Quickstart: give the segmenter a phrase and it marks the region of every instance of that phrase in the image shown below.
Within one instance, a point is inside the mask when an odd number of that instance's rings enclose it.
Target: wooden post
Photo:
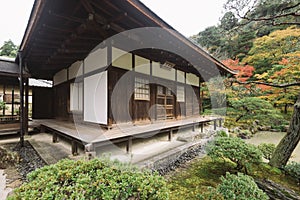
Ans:
[[[20,50],[18,54],[19,60],[19,72],[20,90],[20,144],[22,148],[24,145],[24,89],[23,74],[22,57],[22,53]]]
[[[204,123],[201,123],[201,133],[203,133],[204,125]]]
[[[53,132],[52,142],[55,143],[59,142],[58,141],[58,138],[57,133]]]
[[[6,93],[6,84],[3,84],[3,97],[5,97]],[[5,109],[3,109],[2,114],[4,117],[5,115]]]
[[[214,123],[214,130],[216,130],[217,126],[217,122],[215,118]]]
[[[74,140],[71,141],[72,147],[72,155],[76,156],[77,154],[78,156],[78,146],[76,141]]]
[[[127,143],[126,150],[128,154],[131,154],[132,152],[132,137],[129,137],[127,141]]]
[[[15,113],[14,106],[14,101],[15,103],[14,94],[14,87],[13,85],[12,92],[12,105],[11,112],[12,120],[14,120],[14,111]]]
[[[28,119],[29,101],[28,103],[29,99],[29,80],[27,77],[25,80],[26,85],[25,90],[25,101],[24,116],[24,132],[25,136],[27,134],[28,136]]]
[[[219,121],[219,127],[222,127],[222,118],[220,118]]]
[[[173,133],[173,129],[171,129],[168,134],[168,141],[172,141]]]
[[[40,133],[45,133],[46,129],[45,131],[45,126],[41,125],[40,128]]]
[[[108,66],[106,70],[107,70],[107,87],[108,92],[107,99],[107,127],[109,130],[112,126],[113,122],[112,117],[113,119],[112,112],[111,103],[111,99],[112,89],[110,83],[110,77],[112,64],[113,60],[112,56],[112,41],[111,41],[107,43],[107,62]]]
[[[196,128],[196,123],[193,123],[192,130],[194,133]]]

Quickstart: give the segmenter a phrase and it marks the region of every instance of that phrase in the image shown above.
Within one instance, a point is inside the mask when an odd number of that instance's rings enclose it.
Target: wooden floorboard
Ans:
[[[147,134],[154,134],[164,130],[170,131],[172,129],[176,129],[185,126],[192,126],[198,123],[204,123],[209,122],[220,119],[215,117],[195,117],[191,118],[169,121],[161,121],[152,123],[144,124],[134,124],[130,123],[114,125],[113,128],[108,130],[100,127],[87,125],[78,123],[76,124],[70,122],[57,120],[36,120],[33,122],[49,128],[55,131],[65,135],[65,136],[73,138],[80,141],[85,144],[99,144],[104,142],[117,140],[121,141],[124,140],[124,141],[130,137],[136,137]]]
[[[6,123],[0,124],[0,135],[4,135],[20,132],[20,123],[18,122],[14,123]],[[29,130],[33,128],[34,128],[34,123],[33,123],[30,121],[28,125]]]

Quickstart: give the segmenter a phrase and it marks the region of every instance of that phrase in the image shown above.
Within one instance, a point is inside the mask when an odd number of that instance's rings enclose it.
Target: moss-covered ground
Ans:
[[[171,193],[170,199],[179,200],[198,199],[199,195],[208,192],[210,187],[216,187],[220,182],[220,177],[226,174],[226,172],[237,173],[235,169],[233,164],[229,162],[217,161],[213,161],[207,156],[201,159],[196,159],[179,168],[175,171],[171,173],[166,176]],[[255,165],[251,167],[248,173],[253,177],[259,179],[268,179],[280,184],[288,188],[293,190],[300,195],[300,188],[296,181],[292,178],[280,170],[272,167],[265,163],[259,165]]]

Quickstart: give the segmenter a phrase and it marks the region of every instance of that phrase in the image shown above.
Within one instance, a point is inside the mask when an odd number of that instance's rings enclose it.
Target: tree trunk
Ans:
[[[289,129],[287,133],[280,142],[276,148],[276,149],[269,163],[272,166],[279,168],[283,168],[287,163],[293,152],[300,140],[300,95],[299,95],[296,103],[294,106],[294,112],[291,120],[290,123]]]
[[[285,104],[284,109],[284,114],[287,114],[288,104]]]

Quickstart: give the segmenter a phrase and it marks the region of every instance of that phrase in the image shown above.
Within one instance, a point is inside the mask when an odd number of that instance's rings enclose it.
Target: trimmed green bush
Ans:
[[[288,174],[296,179],[297,179],[299,185],[300,183],[300,163],[298,163],[294,161],[293,161],[289,163],[285,166],[284,170],[288,173],[286,174]]]
[[[258,145],[258,149],[262,152],[264,158],[268,160],[270,160],[272,155],[274,152],[276,148],[275,144],[267,143],[269,144],[265,143],[260,144]]]
[[[207,149],[207,153],[213,160],[220,159],[226,159],[231,161],[236,164],[236,169],[239,170],[245,169],[246,174],[247,172],[247,165],[249,164],[260,163],[262,160],[262,154],[258,149],[257,147],[251,144],[244,143],[246,142],[241,139],[236,137],[217,137],[215,140],[208,144]]]
[[[226,177],[222,176],[221,179],[222,182],[215,188],[210,188],[209,192],[203,195],[199,195],[199,199],[204,200],[268,200],[269,198],[257,185],[252,177],[241,173],[236,174],[238,175],[231,174],[227,171],[226,176]]]
[[[227,131],[221,130],[220,130],[216,132],[216,137],[228,137],[227,133],[225,132]]]
[[[253,178],[249,176],[239,173],[237,175],[231,174],[227,172],[225,177],[221,177],[221,179],[222,183],[218,185],[216,189],[217,193],[221,193],[224,198],[224,200],[258,200],[266,200],[270,198],[260,189],[258,187]]]
[[[101,199],[105,200],[118,199],[164,199],[169,199],[169,192],[164,178],[155,173],[154,174],[149,171],[142,171],[127,165],[116,162],[112,162],[107,159],[94,159],[90,161],[86,161],[82,160],[76,161],[66,159],[61,161],[56,164],[41,168],[33,172],[28,175],[28,183],[23,184],[21,187],[15,190],[14,195],[9,199]]]

